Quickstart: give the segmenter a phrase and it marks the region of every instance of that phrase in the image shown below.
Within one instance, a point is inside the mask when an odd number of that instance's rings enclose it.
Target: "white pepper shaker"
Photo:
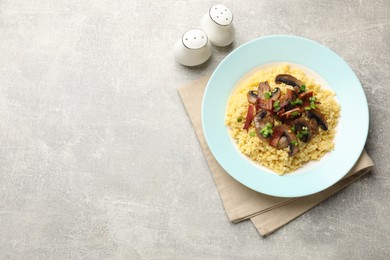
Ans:
[[[234,39],[235,35],[235,29],[233,23],[233,15],[231,11],[226,6],[219,4],[212,6],[209,10],[209,12],[205,14],[201,20],[201,26],[208,36],[210,41],[213,45],[221,47],[226,46],[232,43]]]
[[[199,65],[203,63],[209,59],[211,55],[211,45],[207,36],[205,32],[199,29],[192,29],[185,32],[180,40],[177,41],[174,47],[174,56],[176,61],[186,66],[195,66]]]

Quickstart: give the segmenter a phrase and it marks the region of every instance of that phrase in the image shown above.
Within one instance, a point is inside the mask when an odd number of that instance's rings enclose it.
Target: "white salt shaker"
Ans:
[[[233,15],[231,11],[226,6],[219,4],[212,6],[209,10],[209,12],[205,14],[201,20],[201,26],[208,36],[210,41],[213,45],[221,47],[226,46],[232,43],[234,39],[235,35],[235,29],[233,23]]]
[[[203,63],[209,59],[211,55],[211,45],[207,36],[205,32],[199,29],[192,29],[185,32],[180,40],[177,41],[174,47],[174,56],[176,61],[186,66],[194,66],[199,65]]]

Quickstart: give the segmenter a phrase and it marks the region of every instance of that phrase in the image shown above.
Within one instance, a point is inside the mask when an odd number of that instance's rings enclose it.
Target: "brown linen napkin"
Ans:
[[[204,91],[208,81],[209,77],[203,77],[186,85],[178,89],[179,94],[190,118],[200,143],[213,176],[225,210],[230,221],[234,223],[250,218],[258,230],[262,235],[266,235],[287,223],[305,212],[350,183],[356,178],[362,176],[361,172],[367,173],[373,165],[371,160],[364,151],[357,164],[349,174],[350,176],[357,172],[361,173],[350,179],[341,181],[328,189],[324,191],[307,197],[299,198],[283,198],[270,196],[256,192],[244,186],[231,177],[218,163],[212,154],[207,144],[203,133],[201,119],[201,106]],[[288,209],[292,207],[294,210],[290,212]]]
[[[364,150],[359,159],[355,165],[347,175],[342,180],[325,190],[309,196],[298,198],[290,203],[286,204],[282,207],[279,207],[271,211],[266,212],[263,214],[259,214],[251,218],[251,220],[261,235],[265,236],[275,231],[312,208],[320,203],[335,193],[339,191],[370,171],[373,167],[373,163],[371,159]]]

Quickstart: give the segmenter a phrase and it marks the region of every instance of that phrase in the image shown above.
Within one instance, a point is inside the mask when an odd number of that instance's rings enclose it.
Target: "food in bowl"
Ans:
[[[307,76],[303,70],[286,65],[281,65],[265,69],[257,70],[246,79],[240,82],[228,100],[226,114],[225,123],[229,128],[230,135],[235,140],[240,151],[254,161],[281,175],[295,171],[309,161],[321,159],[324,155],[334,149],[334,139],[341,108],[335,99],[335,93],[322,87],[313,79]]]

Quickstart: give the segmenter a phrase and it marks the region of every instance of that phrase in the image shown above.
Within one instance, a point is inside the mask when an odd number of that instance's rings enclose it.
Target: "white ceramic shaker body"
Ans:
[[[199,29],[192,29],[185,32],[180,40],[177,41],[174,47],[174,56],[176,61],[186,66],[196,66],[201,64],[205,62],[210,58],[211,54],[211,45],[209,40],[205,32]]]
[[[229,45],[234,41],[235,35],[235,29],[233,23],[233,15],[231,11],[226,6],[218,4],[219,5],[214,5],[210,8],[208,13],[205,14],[201,20],[201,26],[208,36],[212,44],[219,47],[223,47]]]

